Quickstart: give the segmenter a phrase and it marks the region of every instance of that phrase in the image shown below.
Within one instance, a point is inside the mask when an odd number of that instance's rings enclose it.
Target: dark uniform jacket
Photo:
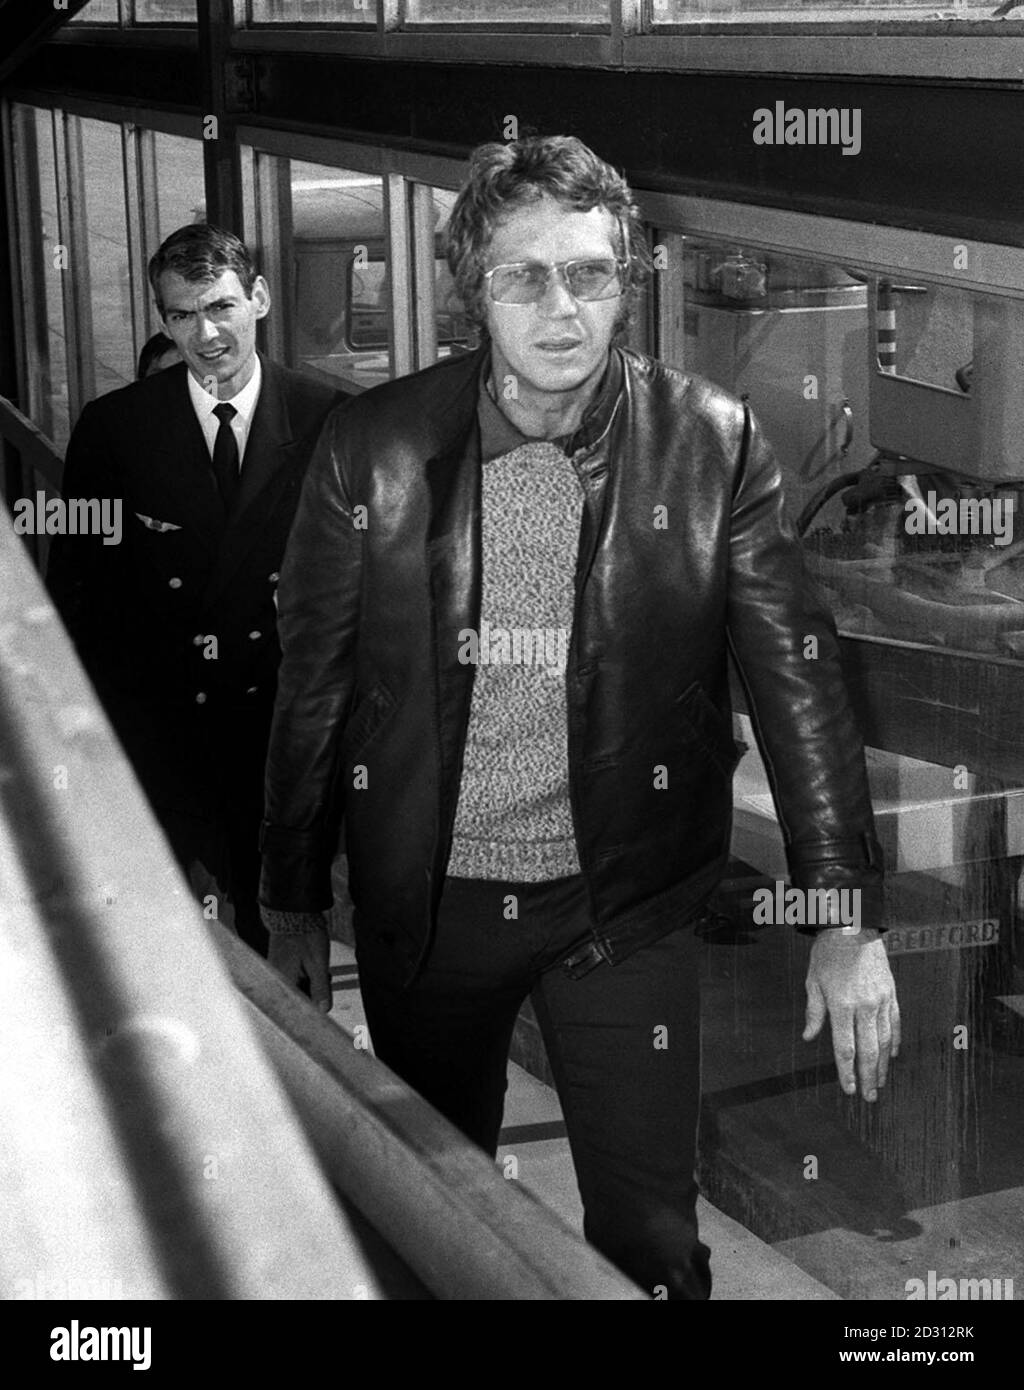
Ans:
[[[83,410],[68,447],[64,476],[64,497],[109,498],[122,501],[123,539],[107,547],[98,537],[68,536],[54,540],[47,582],[86,668],[153,804],[194,814],[205,813],[203,768],[194,764],[201,733],[215,722],[253,731],[260,767],[275,689],[279,651],[274,598],[285,545],[308,462],[324,418],[341,397],[332,388],[262,358],[262,383],[243,458],[240,485],[230,516],[225,516],[204,437],[190,400],[184,363],[91,402]]]
[[[747,407],[714,386],[627,351],[615,350],[609,367],[620,384],[588,427],[590,448],[576,464],[585,499],[566,684],[571,808],[593,926],[581,954],[613,962],[677,924],[707,899],[727,860],[734,761],[726,654],[732,650],[748,695],[796,886],[861,888],[864,925],[876,924],[881,873],[860,739],[844,691],[833,624],[803,572],[799,547],[784,520],[778,467]],[[314,911],[328,906],[338,815],[344,815],[352,897],[368,950],[395,982],[411,981],[429,949],[449,853],[475,669],[459,662],[460,631],[479,628],[481,584],[481,476],[476,408],[486,349],[375,389],[333,414],[312,460],[282,573],[279,614],[283,661],[268,762],[261,902],[273,908]]]

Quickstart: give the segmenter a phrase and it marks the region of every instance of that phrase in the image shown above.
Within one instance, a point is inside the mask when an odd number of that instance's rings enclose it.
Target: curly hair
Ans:
[[[183,226],[169,235],[150,259],[148,266],[148,277],[161,315],[163,310],[159,287],[160,276],[166,272],[176,273],[189,282],[214,281],[228,270],[236,273],[247,298],[251,298],[252,291],[257,275],[256,267],[245,245],[231,232],[207,223],[194,223]]]
[[[618,227],[619,254],[627,263],[624,279],[622,324],[627,322],[639,288],[650,270],[650,255],[638,207],[626,180],[575,136],[533,136],[508,143],[487,143],[476,148],[470,156],[469,175],[452,208],[447,230],[447,257],[452,276],[469,320],[481,327],[486,319],[485,258],[497,226],[512,212],[548,197],[572,210],[584,212],[603,206],[614,218]]]

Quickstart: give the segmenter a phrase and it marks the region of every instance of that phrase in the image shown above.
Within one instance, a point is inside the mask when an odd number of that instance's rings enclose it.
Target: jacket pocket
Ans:
[[[698,682],[694,682],[675,700],[675,707],[693,741],[725,776],[731,776],[739,759],[741,751],[733,738],[731,725],[726,722]]]

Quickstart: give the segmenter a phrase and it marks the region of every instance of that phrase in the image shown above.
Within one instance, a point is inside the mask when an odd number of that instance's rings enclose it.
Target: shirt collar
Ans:
[[[201,421],[206,419],[218,405],[227,403],[233,406],[245,425],[249,425],[259,395],[262,379],[262,368],[260,359],[257,353],[253,373],[245,387],[233,397],[224,402],[204,389],[191,372],[187,372],[190,397],[194,407]]]
[[[622,387],[622,365],[618,352],[612,349],[604,376],[577,430],[551,440],[569,456],[592,447],[606,430]],[[504,413],[489,392],[487,384],[492,373],[489,360],[481,373],[477,414],[481,439],[481,460],[485,463],[503,455],[524,444],[537,441],[523,434]]]

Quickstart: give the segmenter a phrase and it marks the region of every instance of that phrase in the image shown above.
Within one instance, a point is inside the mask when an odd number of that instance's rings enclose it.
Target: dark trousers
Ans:
[[[698,1240],[694,1171],[699,1100],[700,1045],[698,955],[692,925],[680,927],[613,967],[603,963],[575,980],[561,968],[561,961],[590,929],[582,880],[570,878],[539,884],[448,879],[442,899],[436,940],[425,970],[409,990],[394,990],[374,970],[370,951],[360,950],[360,912],[355,913],[361,991],[376,1055],[491,1156],[496,1154],[502,1118],[509,1046],[516,1017],[525,997],[531,996],[556,1081],[585,1213],[585,1238],[654,1298],[707,1299],[711,1284],[708,1249]]]
[[[269,939],[258,909],[258,891],[261,865],[259,838],[263,809],[263,783],[270,716],[263,709],[233,709],[196,716],[181,729],[168,723],[162,727],[158,754],[138,769],[171,848],[199,898],[217,897],[217,917],[233,925],[240,938],[265,957]]]

